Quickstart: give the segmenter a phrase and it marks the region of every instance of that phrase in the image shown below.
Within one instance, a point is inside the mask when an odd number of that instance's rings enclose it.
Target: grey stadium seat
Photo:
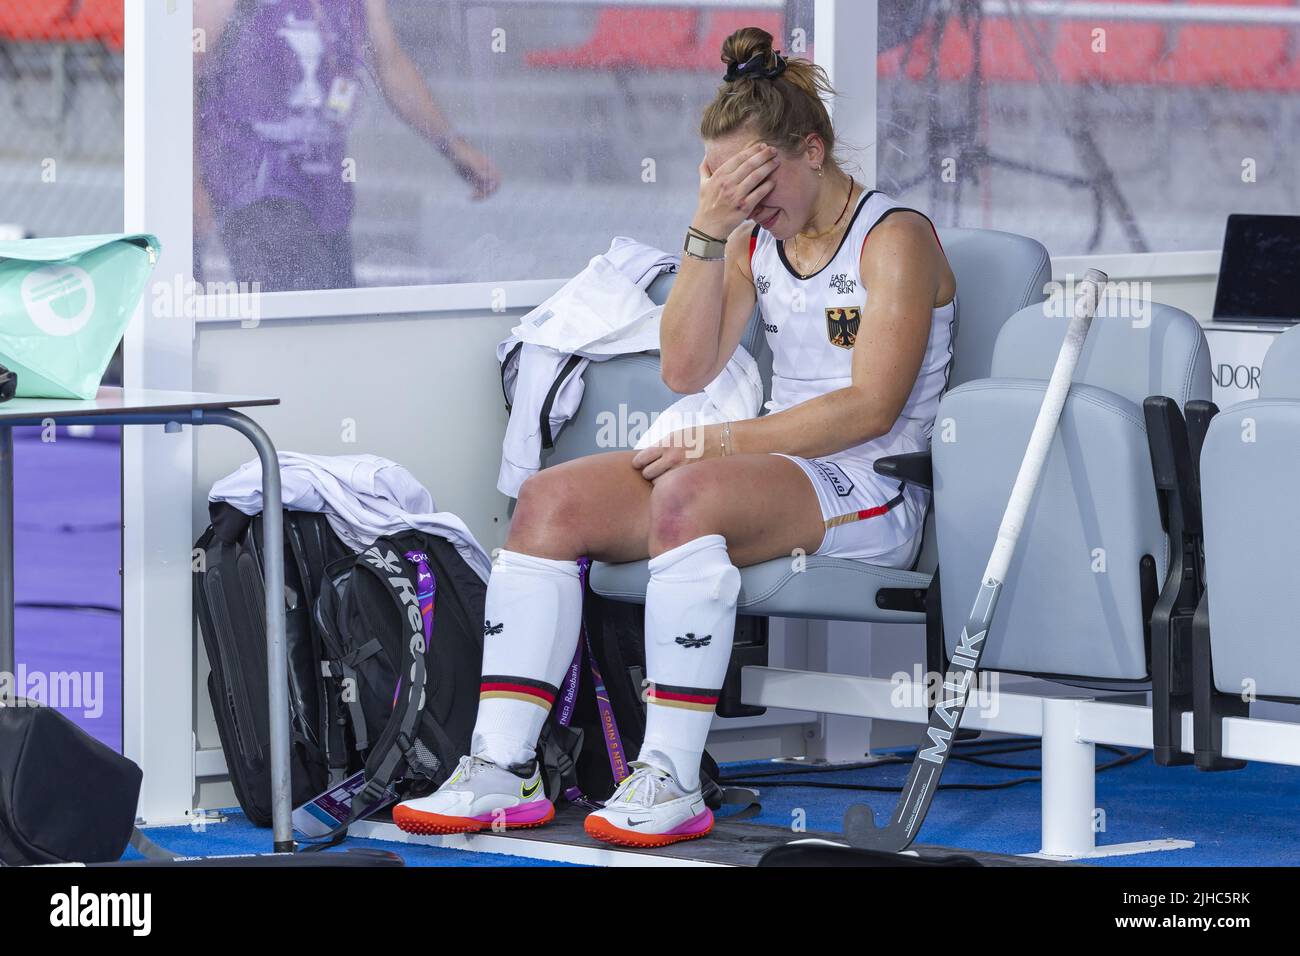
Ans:
[[[1149,622],[1170,565],[1169,541],[1153,476],[1143,405],[1149,395],[1168,396],[1178,407],[1211,394],[1209,351],[1200,325],[1186,312],[1153,302],[1148,325],[1125,318],[1130,305],[1104,297],[1091,327],[1034,499],[1022,530],[984,650],[981,669],[1030,674],[1098,686],[1142,684],[1151,679]],[[1045,316],[1043,306],[1031,306],[1010,317],[998,336],[988,379],[970,382],[948,392],[941,402],[932,445],[942,604],[956,612],[944,615],[947,646],[954,647],[975,594],[1069,320],[1066,314]]]
[[[1209,420],[1199,457],[1204,535],[1206,592],[1196,618],[1194,659],[1196,764],[1204,769],[1229,769],[1242,763],[1220,760],[1222,717],[1248,714],[1243,695],[1250,691],[1256,699],[1300,701],[1300,587],[1295,586],[1300,563],[1300,494],[1300,326],[1278,336],[1264,355],[1258,398],[1234,404]]]
[[[802,573],[795,573],[787,557],[742,568],[738,612],[746,615],[796,617],[873,622],[924,622],[925,613],[922,601],[934,568],[933,535],[928,525],[922,552],[915,570],[879,567],[857,561],[810,556]],[[1042,302],[1050,276],[1050,261],[1044,246],[1032,239],[1000,231],[972,229],[939,229],[940,240],[957,279],[957,335],[950,385],[987,375],[996,335],[1006,318],[1031,303]],[[660,380],[657,354],[647,353],[589,365],[584,376],[585,392],[580,412],[561,432],[543,466],[610,449],[597,444],[602,423],[623,409],[659,412],[677,398]],[[612,599],[643,604],[649,574],[647,561],[618,564],[594,563],[590,581],[595,592]],[[757,358],[769,396],[771,358],[756,312],[741,342]],[[662,276],[649,288],[652,299],[664,301],[673,276]]]

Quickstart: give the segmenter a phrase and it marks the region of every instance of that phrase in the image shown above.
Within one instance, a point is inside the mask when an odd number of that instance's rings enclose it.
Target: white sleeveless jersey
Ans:
[[[786,257],[783,243],[756,225],[751,241],[751,269],[768,344],[773,354],[772,394],[765,406],[774,413],[852,383],[852,350],[858,334],[871,335],[859,328],[869,292],[860,275],[861,253],[873,227],[892,212],[907,209],[879,190],[865,190],[858,200],[849,226],[832,258],[818,272],[802,279]],[[952,355],[952,337],[956,300],[932,310],[929,343],[914,386],[890,433],[824,458],[853,458],[870,462],[879,457],[927,449],[940,398],[946,386]]]

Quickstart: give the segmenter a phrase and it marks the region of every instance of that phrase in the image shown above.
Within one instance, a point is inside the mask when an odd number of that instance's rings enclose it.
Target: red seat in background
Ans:
[[[49,39],[55,21],[61,18],[66,18],[68,8],[73,0],[58,0],[58,2],[47,2],[36,4],[15,3],[11,2],[0,4],[0,39],[19,41],[44,41]]]
[[[524,61],[532,67],[607,70],[631,67],[647,69],[679,69],[688,67],[695,45],[698,16],[697,11],[667,10],[660,8],[605,8],[599,11],[593,34],[583,43],[574,47],[528,51]]]
[[[1217,86],[1235,89],[1263,88],[1268,77],[1279,75],[1287,63],[1288,29],[1282,26],[1250,25],[1233,25],[1225,23],[1193,23],[1180,25],[1173,32],[1174,49],[1154,74],[1157,83],[1181,86]],[[1289,0],[1186,0],[1188,7],[1208,4],[1245,7],[1291,7]]]
[[[1015,24],[1003,17],[985,17],[981,25],[981,65],[986,81],[1037,82],[1037,77],[1030,55],[1025,48]],[[974,41],[972,32],[964,27],[958,17],[953,13],[945,24],[937,55],[937,73],[939,81],[950,82],[964,80],[970,76],[974,62]],[[935,24],[929,23],[909,44],[901,44],[881,56],[877,74],[888,76],[896,74],[907,55],[906,75],[913,80],[923,80],[929,67]],[[1026,18],[1023,25],[1031,37],[1039,35],[1051,25],[1041,18]]]
[[[720,55],[723,43],[730,34],[744,27],[759,27],[773,36],[775,49],[787,54],[788,37],[784,37],[784,16],[780,11],[760,10],[718,10],[709,11],[706,28],[690,57],[689,65],[695,69],[725,72]],[[796,55],[805,57],[811,55],[809,51]]]
[[[99,42],[113,50],[122,50],[124,41],[124,0],[81,0],[72,6],[70,17],[58,23],[59,39],[74,42]]]
[[[1280,64],[1272,70],[1258,77],[1257,85],[1259,89],[1272,92],[1300,90],[1300,42],[1297,42],[1292,51],[1290,59]]]
[[[32,3],[6,3],[0,6],[0,39],[31,42],[62,43],[99,43],[113,50],[121,50],[123,46],[124,22],[124,0],[43,0]]]
[[[1068,19],[1061,23],[1052,60],[1062,81],[1069,83],[1095,81],[1110,84],[1145,84],[1153,82],[1157,65],[1165,52],[1166,30],[1164,23],[1138,20]],[[1099,27],[1105,29],[1105,53],[1092,52],[1092,31]],[[1120,3],[1164,3],[1168,0],[1115,0]]]

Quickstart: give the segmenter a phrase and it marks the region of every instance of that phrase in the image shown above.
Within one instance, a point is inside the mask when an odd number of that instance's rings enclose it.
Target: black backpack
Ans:
[[[468,751],[478,705],[486,585],[448,540],[414,530],[379,539],[359,554],[350,554],[327,565],[314,616],[323,644],[323,661],[348,726],[354,766],[365,766],[366,786],[352,803],[358,809],[379,799],[390,788],[401,797],[419,796],[439,786]]]
[[[247,516],[226,503],[210,504],[211,525],[195,544],[194,605],[211,671],[208,680],[209,693],[227,767],[240,807],[255,826],[271,825],[270,746],[261,515]],[[295,806],[311,799],[349,770],[349,754],[327,680],[321,671],[322,646],[311,612],[328,563],[352,552],[336,537],[324,515],[285,509],[283,522],[285,545],[286,643],[289,669],[292,795]]]

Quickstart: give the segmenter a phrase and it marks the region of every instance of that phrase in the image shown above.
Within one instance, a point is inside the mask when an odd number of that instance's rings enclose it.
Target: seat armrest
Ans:
[[[1198,399],[1189,401],[1185,407],[1188,438],[1193,472],[1199,486],[1201,450],[1211,421],[1219,411],[1218,405],[1211,401]]]
[[[1155,395],[1144,399],[1143,408],[1154,479],[1161,503],[1162,519],[1166,529],[1171,535],[1184,533],[1198,535],[1202,532],[1198,470],[1191,448],[1188,425],[1175,400],[1167,396]]]
[[[876,473],[925,488],[932,488],[933,481],[931,452],[927,451],[907,453],[879,458],[875,460],[873,466]]]
[[[1181,749],[1181,717],[1193,708],[1193,619],[1204,592],[1204,573],[1199,473],[1193,460],[1186,422],[1175,399],[1157,394],[1144,399],[1143,408],[1153,475],[1162,522],[1169,539],[1170,559],[1166,581],[1158,583],[1161,590],[1148,622],[1152,686],[1153,756],[1157,766],[1181,765],[1192,761]]]

